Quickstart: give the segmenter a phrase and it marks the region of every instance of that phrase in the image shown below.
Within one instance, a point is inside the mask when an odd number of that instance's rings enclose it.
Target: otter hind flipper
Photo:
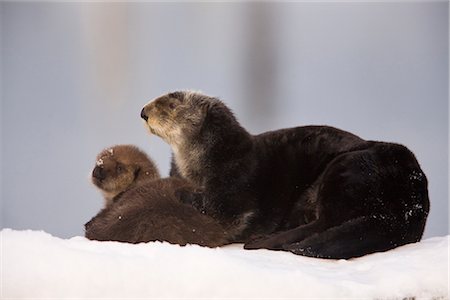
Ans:
[[[244,245],[244,249],[251,250],[261,249],[278,250],[288,250],[284,249],[284,245],[288,245],[299,242],[308,237],[321,232],[325,230],[326,223],[320,219],[318,219],[310,223],[303,225],[297,227],[293,229],[281,232],[278,232],[269,236],[267,236],[261,239],[255,240],[249,242]]]
[[[380,251],[385,251],[396,247],[411,241],[398,242],[402,240],[398,230],[392,230],[385,218],[374,216],[368,217],[361,217],[354,219],[311,236],[298,242],[285,244],[281,248],[295,254],[300,255],[319,258],[338,259],[347,259],[361,256]]]

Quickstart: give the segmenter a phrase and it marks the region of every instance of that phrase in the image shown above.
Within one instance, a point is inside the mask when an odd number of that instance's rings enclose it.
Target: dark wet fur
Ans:
[[[261,248],[290,251],[297,254],[327,258],[349,258],[386,250],[405,244],[420,241],[429,210],[429,203],[426,177],[413,154],[404,146],[392,143],[366,141],[350,133],[327,126],[309,126],[278,130],[254,136],[250,135],[238,123],[228,108],[216,99],[212,98],[199,135],[189,141],[205,150],[199,165],[191,166],[195,172],[186,178],[205,189],[201,204],[184,195],[185,200],[226,224],[230,224],[246,212],[252,212],[254,216],[248,219],[248,226],[241,232],[240,239],[245,242],[263,236],[244,245],[247,250]],[[181,176],[175,165],[171,174]],[[202,105],[209,101],[202,99]]]

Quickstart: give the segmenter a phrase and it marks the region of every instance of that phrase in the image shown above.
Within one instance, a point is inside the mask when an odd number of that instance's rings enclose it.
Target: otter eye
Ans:
[[[120,165],[118,165],[116,169],[117,169],[118,172],[122,172],[123,171],[123,167]]]
[[[173,103],[169,103],[169,108],[173,110],[174,109],[176,108],[176,104],[172,102]]]

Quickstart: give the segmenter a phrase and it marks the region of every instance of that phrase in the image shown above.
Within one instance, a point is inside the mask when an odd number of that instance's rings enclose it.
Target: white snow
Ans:
[[[98,166],[102,166],[104,163],[103,159],[101,158],[100,158],[96,161],[96,165]]]
[[[60,239],[41,231],[17,231],[4,228],[1,232],[1,299],[14,298],[52,298],[56,299],[75,298],[113,298],[118,299],[141,298],[296,298],[331,298],[402,299],[406,297],[447,299],[449,295],[448,288],[449,236],[428,239],[416,244],[407,245],[384,253],[378,253],[347,261],[343,260],[334,261],[297,256],[289,253],[264,250],[252,251],[243,250],[241,244],[212,249],[191,245],[183,247],[166,243],[154,242],[135,245],[123,243],[90,241],[82,237]]]

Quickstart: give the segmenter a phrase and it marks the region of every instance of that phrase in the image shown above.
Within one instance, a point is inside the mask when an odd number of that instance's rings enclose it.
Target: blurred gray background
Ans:
[[[431,209],[425,237],[448,235],[448,53],[449,38],[448,1],[436,1],[428,3],[412,2],[388,3],[157,3],[0,3],[1,39],[1,228],[44,230],[61,238],[83,234],[83,224],[99,211],[103,198],[88,181],[98,152],[108,146],[121,143],[136,144],[150,153],[164,175],[168,174],[170,149],[162,140],[148,134],[139,117],[142,106],[151,99],[163,93],[180,89],[195,89],[219,97],[232,108],[242,124],[253,133],[306,124],[327,124],[347,130],[368,139],[400,142],[409,147],[416,155],[429,179]]]

